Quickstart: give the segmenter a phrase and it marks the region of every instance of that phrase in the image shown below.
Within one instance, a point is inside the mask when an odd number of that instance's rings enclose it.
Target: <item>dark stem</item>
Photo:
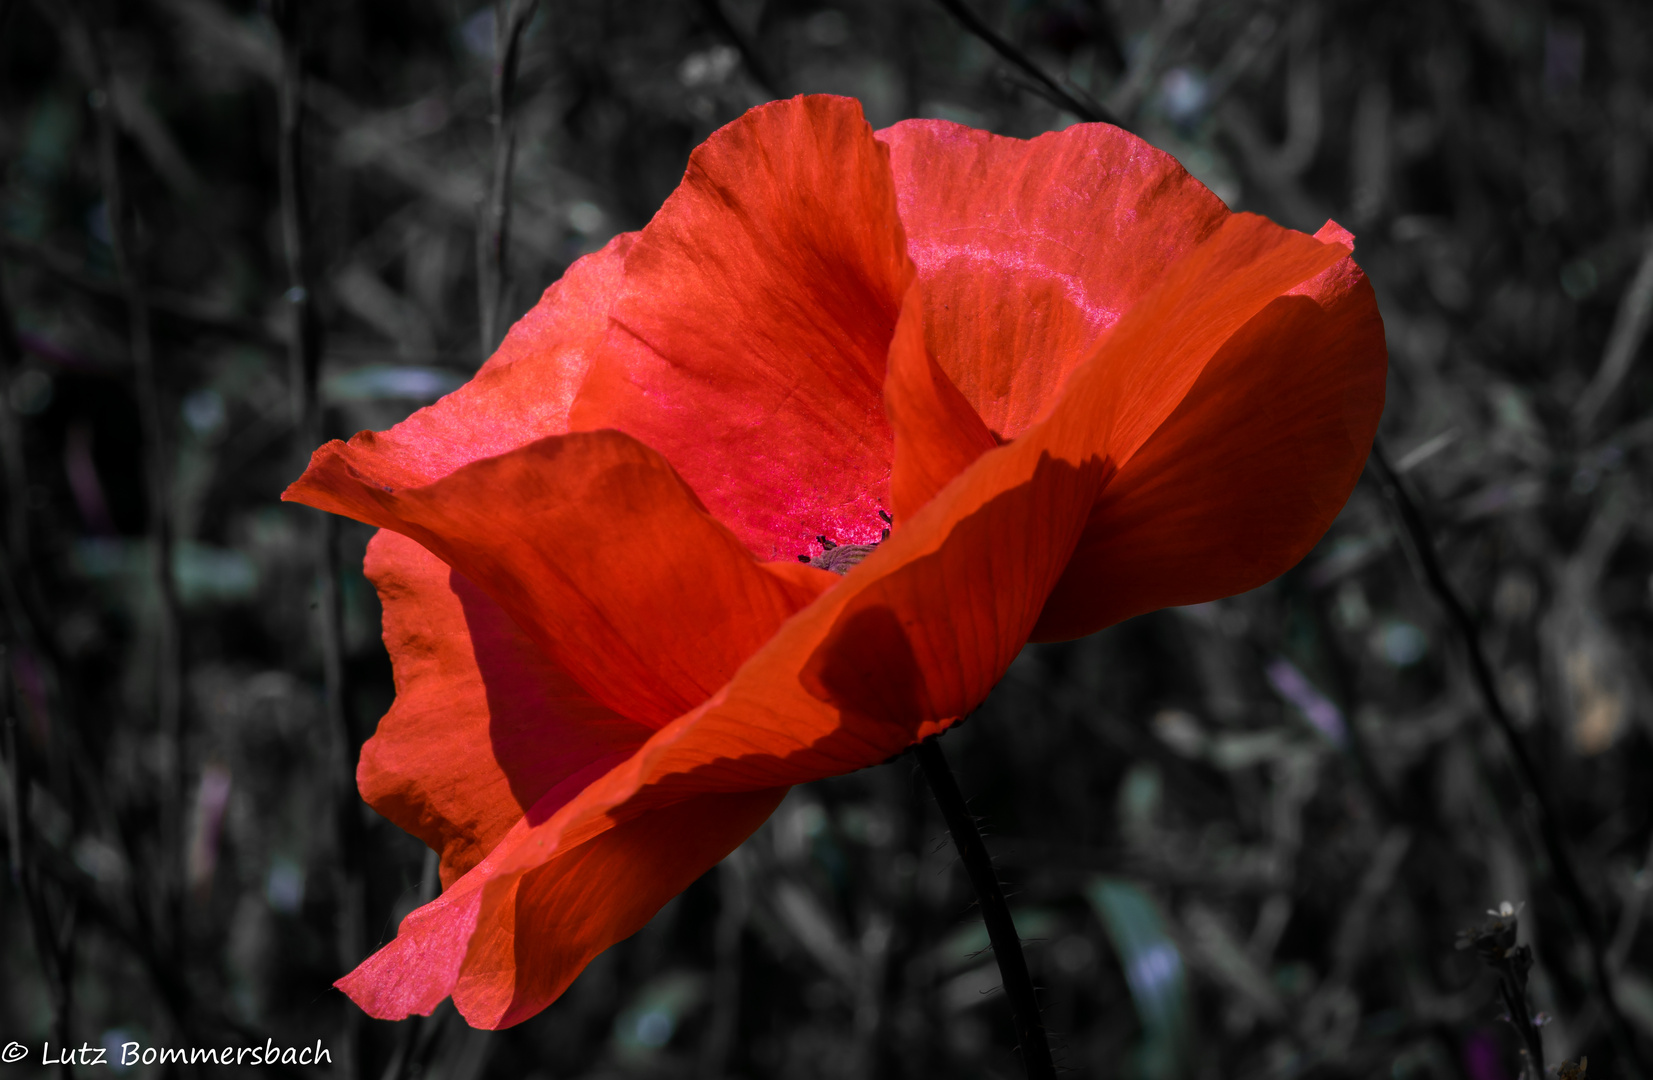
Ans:
[[[17,722],[9,676],[11,659],[9,649],[0,645],[0,709],[4,709],[4,765],[6,773],[6,810],[11,879],[23,898],[43,977],[50,995],[52,1037],[65,1047],[70,1045],[71,994],[73,982],[72,909],[61,925],[55,925],[51,912],[54,907],[44,895],[32,854],[33,841],[26,810],[21,804],[20,793],[29,791],[30,778],[17,733]],[[65,1080],[71,1080],[69,1064],[61,1063],[58,1071]]]
[[[32,778],[25,745],[18,738],[17,700],[10,676],[18,653],[27,652],[55,676],[55,650],[41,640],[36,624],[45,621],[37,576],[32,572],[26,466],[19,417],[13,410],[0,403],[0,454],[4,459],[0,503],[6,507],[7,521],[0,553],[0,605],[7,615],[0,625],[0,712],[3,716],[3,766],[7,775],[5,811],[10,877],[23,899],[51,1003],[53,1036],[62,1046],[70,1046],[75,956],[73,934],[77,904],[50,901],[34,855],[33,825],[24,800],[36,781],[51,789],[51,777]],[[24,360],[3,285],[0,281],[0,385],[9,386]],[[48,758],[68,725],[66,706],[58,723],[51,724],[46,734]],[[60,1056],[59,1075],[70,1080],[70,1065]],[[61,686],[61,681],[52,676],[48,685]]]
[[[481,359],[486,361],[499,342],[497,327],[503,301],[509,228],[511,180],[514,160],[515,136],[511,105],[522,37],[537,0],[495,0],[495,54],[491,88],[493,156],[490,187],[482,214],[478,255],[478,275]]]
[[[1501,993],[1512,1024],[1520,1035],[1528,1061],[1528,1072],[1533,1080],[1543,1080],[1545,1073],[1544,1059],[1541,1038],[1535,1025],[1525,991],[1525,977],[1514,970],[1509,962],[1505,961],[1499,972]]]
[[[289,320],[287,343],[289,362],[289,387],[293,417],[307,451],[319,440],[320,415],[318,394],[321,342],[320,325],[314,302],[305,225],[306,206],[302,188],[303,60],[297,31],[298,3],[280,3],[274,8],[282,38],[282,68],[278,87],[279,133],[278,157],[283,243],[288,286],[285,296]]]
[[[1035,992],[1018,936],[990,857],[935,736],[929,737],[912,749],[924,771],[974,888],[1006,991],[1011,1005],[1028,1080],[1054,1080],[1055,1071]]]
[[[1324,644],[1327,666],[1332,678],[1334,702],[1345,717],[1346,752],[1360,781],[1367,790],[1376,808],[1387,822],[1404,821],[1417,831],[1422,816],[1411,808],[1403,810],[1379,772],[1360,724],[1356,722],[1357,691],[1349,660],[1326,609],[1325,592],[1311,587],[1309,608],[1316,631]]]
[[[27,475],[18,413],[10,408],[0,408],[0,476],[5,486],[6,527],[3,541],[12,566],[23,569],[28,566],[30,547]],[[21,343],[12,319],[5,291],[4,277],[0,275],[0,385],[11,386],[24,361]]]
[[[160,927],[171,949],[181,948],[180,904],[183,884],[183,759],[181,613],[172,569],[174,540],[171,513],[169,455],[159,381],[153,350],[149,308],[134,250],[119,149],[112,80],[99,23],[76,8],[75,32],[82,37],[91,69],[88,74],[96,126],[98,156],[111,254],[127,310],[128,336],[143,445],[148,502],[149,570],[157,591],[156,648],[156,716],[166,751],[161,788],[162,877]]]
[[[279,158],[282,226],[289,286],[286,295],[291,320],[288,341],[294,412],[301,452],[310,452],[322,441],[324,420],[319,394],[322,335],[315,304],[307,229],[302,166],[304,60],[299,0],[284,0],[273,7],[283,49],[279,88]],[[336,955],[346,971],[360,961],[365,951],[365,884],[361,871],[362,826],[357,804],[354,761],[357,743],[346,706],[341,597],[337,570],[338,522],[332,514],[317,514],[314,525],[313,554],[318,594],[318,634],[332,774],[337,903]],[[360,1075],[361,1012],[347,1003],[344,1013],[339,1056],[339,1075],[349,1077]]]
[[[1081,97],[1060,85],[1019,49],[1001,36],[961,0],[936,0],[939,4],[965,28],[1007,61],[1037,83],[1041,93],[1059,107],[1088,122],[1105,122],[1124,129],[1124,124],[1099,103]]]
[[[1581,883],[1553,801],[1539,771],[1503,703],[1473,616],[1445,573],[1428,523],[1379,443],[1374,443],[1371,458],[1380,484],[1395,509],[1414,550],[1425,584],[1444,611],[1468,658],[1471,673],[1485,712],[1491,719],[1515,765],[1516,777],[1535,807],[1540,841],[1563,897],[1585,937],[1595,991],[1608,1018],[1615,1049],[1628,1076],[1638,1078],[1646,1075],[1646,1065],[1615,999],[1605,960],[1604,938],[1598,916]]]
[[[712,988],[712,1013],[698,1061],[698,1076],[703,1080],[720,1080],[728,1074],[728,1064],[739,1026],[742,939],[751,909],[751,887],[741,854],[738,850],[725,859],[718,869],[720,910],[714,936],[715,966]]]

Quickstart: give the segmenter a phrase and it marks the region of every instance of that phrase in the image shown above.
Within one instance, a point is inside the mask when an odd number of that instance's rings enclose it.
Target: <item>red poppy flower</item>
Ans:
[[[373,1016],[427,1013],[447,995],[474,1026],[510,1026],[552,1002],[595,954],[631,933],[762,824],[791,785],[881,763],[979,705],[1027,641],[1079,636],[1155,607],[1208,600],[1258,586],[1302,558],[1340,509],[1363,465],[1383,402],[1386,348],[1373,294],[1337,225],[1311,237],[1227,208],[1166,155],[1114,127],[1086,124],[1023,142],[932,120],[872,132],[853,99],[811,97],[764,105],[717,132],[692,155],[684,180],[648,226],[575,263],[467,386],[389,430],[323,446],[286,497],[380,526],[366,565],[381,594],[398,698],[362,754],[358,782],[373,807],[441,852],[442,896],[404,919],[397,937],[338,984]]]

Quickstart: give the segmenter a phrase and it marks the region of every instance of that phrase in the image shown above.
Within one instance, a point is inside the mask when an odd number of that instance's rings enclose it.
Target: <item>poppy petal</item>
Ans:
[[[998,444],[986,425],[930,354],[925,343],[922,287],[916,283],[908,292],[890,347],[884,399],[894,436],[894,458],[891,482],[891,501],[895,519],[904,522],[975,459]]]
[[[910,120],[877,132],[889,151],[908,248],[925,288],[926,335],[933,355],[993,432],[1006,439],[1018,436],[1053,407],[1065,379],[1107,330],[1155,286],[1167,268],[1213,234],[1230,212],[1170,156],[1110,124],[1080,124],[1024,142],[938,120]]]
[[[562,843],[578,843],[630,810],[702,793],[794,784],[875,764],[977,705],[1020,650],[1075,548],[1099,492],[1175,409],[1213,355],[1267,303],[1343,259],[1348,249],[1288,231],[1253,215],[1235,215],[1207,242],[1173,268],[1161,287],[1139,303],[1076,371],[1052,415],[1021,439],[983,454],[833,588],[784,624],[711,701],[657,732],[636,755],[592,785],[542,827],[543,841],[523,844],[517,857],[546,857]]]
[[[495,876],[494,868],[524,830],[503,842],[497,852],[440,897],[404,918],[396,939],[335,984],[373,1017],[395,1020],[416,1013],[428,1015],[448,994],[471,1025],[494,1030],[528,1019],[555,999],[596,954],[636,932],[668,901],[723,858],[765,821],[787,792],[785,788],[696,797],[627,821],[523,873]]]
[[[441,878],[447,886],[477,863],[549,789],[596,763],[623,758],[644,742],[652,730],[597,704],[565,671],[559,670],[485,593],[411,539],[382,529],[368,545],[365,569],[381,598],[385,642],[394,667],[396,699],[363,749],[356,776],[363,798],[384,816],[442,854]]]
[[[527,881],[584,848],[597,854],[605,841],[627,845],[634,825],[640,842],[701,799],[751,797],[752,819],[722,809],[707,816],[706,830],[726,814],[731,831],[710,838],[695,864],[761,821],[761,791],[777,801],[785,786],[877,763],[944,728],[983,699],[1020,649],[1066,566],[1103,486],[1172,413],[1216,351],[1271,300],[1329,267],[1347,252],[1241,214],[1185,259],[1103,339],[1095,354],[1079,366],[1050,417],[1017,441],[982,454],[835,586],[783,623],[720,690],[698,707],[661,728],[633,755],[568,798],[555,790],[513,832],[438,901],[409,917],[398,940],[346,980],[346,989],[378,1016],[426,1010],[465,978],[498,979],[461,1006],[474,1019],[520,1017],[503,999],[504,944],[473,929],[504,924],[487,913],[505,909]],[[598,877],[588,900],[569,873],[570,890],[544,909],[554,925],[609,925],[601,939],[647,915],[643,904],[622,923],[604,923],[608,878]],[[572,949],[540,973],[546,987],[565,985],[587,953]],[[672,894],[649,892],[650,905]]]
[[[773,571],[756,562],[730,531],[711,517],[660,454],[617,431],[600,431],[547,437],[500,456],[471,463],[430,484],[396,490],[372,481],[355,470],[352,458],[334,442],[317,451],[305,476],[286,495],[411,537],[485,591],[558,668],[566,672],[595,699],[625,717],[657,727],[706,700],[791,614],[838,580],[833,574],[798,565]]]
[[[673,895],[760,825],[787,790],[777,777],[819,778],[881,761],[947,724],[935,717],[935,703],[957,714],[987,691],[1009,661],[1065,559],[1065,552],[1029,551],[1029,545],[1072,544],[1096,487],[1096,474],[1007,446],[977,465],[986,482],[950,487],[826,595],[795,618],[713,700],[658,732],[641,751],[586,787],[547,818],[538,806],[481,862],[438,899],[406,917],[396,939],[338,983],[367,1013],[389,1020],[431,1011],[450,991],[469,1022],[486,1028],[516,1022],[550,1002],[596,952],[630,933]],[[944,629],[913,626],[910,607],[960,592],[978,637],[965,660]],[[998,500],[975,506],[963,528],[938,536],[925,518],[953,519],[962,507],[996,491]],[[1069,510],[1057,530],[1029,530],[1021,524],[1054,507]],[[940,661],[935,678],[920,670],[920,657]],[[1036,475],[1015,484],[1010,475],[1031,464]],[[834,603],[855,582],[856,605]],[[880,562],[895,562],[893,574],[868,573]],[[537,925],[540,933],[516,935],[517,925]]]
[[[406,487],[431,482],[472,461],[509,451],[542,437],[567,432],[569,407],[609,326],[609,311],[618,292],[623,262],[636,234],[621,234],[599,251],[578,259],[529,312],[512,327],[498,350],[464,386],[384,432],[360,432],[347,443],[329,443],[363,477],[382,486]],[[313,491],[304,501],[334,513],[350,513],[325,502],[325,492]],[[308,477],[301,477],[290,490],[305,491]]]
[[[1371,286],[1350,257],[1269,304],[1224,345],[1174,412],[1122,469],[1098,501],[1068,571],[1058,584],[1034,633],[1035,640],[1069,639],[1159,607],[1202,602],[1257,587],[1299,562],[1330,525],[1360,475],[1383,408],[1386,356],[1384,332]],[[1353,238],[1333,224],[1316,235],[1329,243],[1347,243]]]
[[[946,725],[935,719],[932,699],[960,712],[971,695],[983,695],[1020,647],[1015,627],[1029,625],[1064,559],[1028,547],[1050,543],[1055,532],[1029,531],[1018,523],[1046,507],[1067,507],[1070,520],[1060,524],[1070,547],[1090,498],[1096,476],[1022,452],[991,461],[1002,474],[1034,466],[1030,483],[1018,484],[999,474],[974,487],[952,486],[843,580],[844,587],[860,578],[859,605],[835,603],[836,589],[789,622],[733,682],[705,705],[657,733],[643,750],[588,786],[547,818],[539,806],[474,869],[436,900],[406,917],[395,940],[338,983],[365,1011],[387,1020],[430,1011],[450,991],[469,1022],[486,1027],[515,1023],[550,1002],[598,950],[636,930],[663,903],[760,825],[787,790],[771,778],[794,774],[811,780],[882,760]],[[967,591],[979,634],[972,657],[958,664],[945,629],[908,636],[902,614],[960,587]],[[963,528],[939,538],[923,519],[957,515],[947,500],[968,504],[999,488],[998,501],[976,507]],[[895,574],[870,576],[865,569],[894,554]],[[1044,577],[1019,590],[1010,579],[1042,566]],[[939,678],[929,680],[914,661],[941,658]],[[989,579],[973,573],[995,552],[1000,576]],[[538,934],[514,935],[518,925],[536,925]]]
[[[573,427],[623,429],[664,454],[705,502],[762,559],[785,559],[819,547],[812,538],[824,533],[842,543],[872,542],[883,527],[876,511],[886,506],[892,443],[881,400],[887,351],[912,270],[904,246],[886,154],[853,99],[812,96],[760,106],[718,131],[692,154],[685,179],[639,236],[625,260],[625,294],[614,311],[615,328],[574,405]]]

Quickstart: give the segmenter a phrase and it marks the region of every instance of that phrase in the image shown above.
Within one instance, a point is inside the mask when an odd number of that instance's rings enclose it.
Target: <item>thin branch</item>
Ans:
[[[0,401],[0,453],[4,453],[3,490],[0,501],[7,511],[6,534],[0,552],[0,604],[6,616],[0,627],[0,703],[4,726],[4,767],[7,774],[5,809],[11,878],[23,899],[51,1002],[53,1036],[62,1046],[70,1046],[78,901],[71,895],[66,903],[48,903],[36,854],[33,823],[24,802],[33,782],[26,748],[17,737],[16,699],[11,681],[15,650],[25,650],[52,673],[47,682],[63,691],[60,677],[61,651],[51,636],[51,613],[40,593],[38,576],[32,572],[26,462],[23,455],[20,425],[13,410]],[[4,291],[0,286],[0,386],[9,386],[22,360],[22,348]],[[61,720],[47,727],[48,772],[53,746],[69,742],[69,759],[77,772],[86,769],[87,756],[79,750],[71,709],[59,698]],[[59,1073],[67,1080],[71,1076],[69,1063],[63,1059]],[[83,789],[93,794],[99,789],[83,782]]]
[[[728,1074],[728,1063],[739,1025],[741,968],[741,943],[751,909],[751,886],[746,854],[738,849],[723,860],[718,869],[718,880],[720,909],[714,935],[715,960],[712,1012],[699,1053],[698,1076],[703,1080],[720,1080]]]
[[[300,0],[282,0],[273,6],[283,51],[279,84],[279,156],[282,226],[289,286],[286,294],[291,322],[288,341],[295,419],[301,451],[307,452],[322,442],[324,422],[319,393],[322,335],[311,278],[302,166],[304,68]],[[318,642],[321,658],[332,777],[337,901],[336,944],[338,963],[347,970],[360,962],[365,951],[365,883],[362,878],[361,829],[354,774],[357,742],[346,706],[341,598],[337,570],[338,521],[332,514],[316,514],[313,553],[318,593]],[[360,1075],[361,1012],[348,1002],[344,1005],[338,1073],[345,1078]]]
[[[1160,69],[1160,63],[1175,34],[1197,14],[1201,0],[1163,0],[1158,14],[1149,27],[1134,40],[1126,70],[1107,94],[1106,106],[1116,115],[1134,115]]]
[[[1628,374],[1635,358],[1653,325],[1653,228],[1646,235],[1643,255],[1636,271],[1619,304],[1599,369],[1574,407],[1575,428],[1582,435],[1587,434],[1602,410]]]
[[[779,83],[771,74],[755,46],[739,28],[729,18],[719,0],[700,0],[701,7],[717,31],[731,42],[739,54],[743,65],[756,83],[774,100],[786,97]]]
[[[184,325],[190,332],[208,332],[222,335],[265,348],[282,348],[284,342],[270,334],[259,320],[225,314],[189,297],[147,289],[144,298],[151,316]],[[119,282],[112,282],[83,271],[76,260],[43,245],[0,233],[0,252],[37,269],[58,282],[98,300],[125,304],[125,291]]]
[[[138,875],[125,874],[120,899],[127,913],[121,917],[105,904],[78,866],[68,871],[53,861],[65,861],[61,853],[39,844],[26,812],[16,807],[13,851],[23,873],[20,884],[26,900],[40,905],[40,913],[31,915],[42,957],[64,955],[63,962],[47,975],[67,980],[59,996],[66,1015],[70,1000],[72,954],[65,953],[66,934],[51,929],[50,913],[40,901],[44,881],[49,877],[75,914],[88,913],[117,931],[118,938],[156,975],[158,987],[168,979],[176,980],[180,966],[171,955],[162,955],[169,939],[155,928],[166,912],[148,910],[141,889],[144,882]],[[6,640],[11,646],[25,648],[44,670],[45,682],[56,690],[55,722],[48,725],[48,772],[61,762],[68,772],[57,779],[70,792],[77,786],[104,834],[118,839],[125,866],[141,865],[132,855],[133,845],[121,826],[123,819],[108,805],[101,777],[92,767],[92,758],[80,736],[72,694],[73,683],[64,679],[65,656],[34,575],[22,576],[8,558],[0,555],[0,605],[5,611]],[[6,754],[13,767],[11,793],[28,790],[30,782],[25,748],[13,745]],[[176,1030],[188,1032],[188,1010],[174,1007],[180,999],[169,991],[161,999]],[[6,676],[11,672],[9,655],[0,666]],[[0,694],[0,699],[9,707],[12,700]]]
[[[1420,831],[1423,815],[1410,805],[1404,807],[1395,797],[1376,765],[1369,741],[1356,718],[1357,689],[1355,677],[1327,610],[1327,599],[1324,590],[1308,589],[1310,600],[1309,609],[1317,634],[1324,645],[1327,666],[1332,682],[1332,697],[1346,721],[1346,753],[1360,782],[1364,786],[1376,809],[1388,823],[1405,820],[1415,831]]]
[[[1592,981],[1609,1021],[1616,1052],[1628,1077],[1645,1077],[1647,1067],[1614,997],[1612,980],[1605,959],[1606,946],[1600,920],[1580,880],[1552,798],[1544,780],[1503,703],[1473,616],[1445,573],[1427,521],[1379,444],[1374,443],[1371,458],[1379,482],[1413,545],[1425,584],[1445,612],[1466,653],[1473,680],[1485,711],[1499,733],[1514,764],[1517,779],[1536,810],[1539,837],[1553,877],[1584,936],[1588,949]]]
[[[261,1043],[272,1037],[271,1033],[228,1016],[211,1002],[196,997],[187,972],[158,951],[152,932],[108,904],[95,881],[63,852],[42,845],[36,861],[40,875],[53,881],[77,914],[101,927],[136,958],[173,1030],[192,1041],[203,1043],[219,1032],[229,1032],[250,1043]],[[276,1075],[296,1077],[309,1074],[297,1068],[270,1061]]]
[[[173,573],[174,536],[171,515],[170,458],[150,324],[150,311],[133,244],[106,51],[97,31],[100,24],[77,5],[73,10],[71,27],[84,49],[96,125],[99,165],[111,253],[124,299],[143,446],[147,486],[150,573],[157,595],[155,638],[156,717],[166,751],[161,780],[161,892],[163,908],[158,926],[172,949],[181,946],[178,904],[182,894],[183,800],[182,658],[180,605]]]
[[[972,883],[1012,1010],[1026,1074],[1030,1080],[1054,1080],[1055,1071],[1035,992],[1016,929],[990,857],[936,737],[929,737],[912,749],[924,771]]]
[[[29,516],[26,467],[23,454],[21,426],[16,411],[0,405],[0,472],[5,484],[6,527],[3,540],[12,568],[24,568],[29,560],[30,542],[28,524]],[[0,386],[10,387],[24,361],[22,344],[18,336],[5,291],[4,277],[0,275]]]
[[[1622,969],[1630,954],[1646,903],[1646,888],[1638,887],[1637,882],[1646,882],[1653,873],[1653,841],[1651,841],[1642,866],[1630,882],[1630,894],[1625,900],[1607,957],[1609,970],[1616,974]]]
[[[31,785],[23,748],[19,743],[10,674],[12,660],[9,649],[0,646],[0,707],[4,712],[4,769],[6,773],[6,810],[11,879],[23,898],[43,977],[49,991],[52,1037],[65,1047],[70,1045],[74,953],[73,946],[73,904],[61,924],[55,926],[51,906],[42,894],[41,881],[33,855],[33,829],[22,800]],[[69,1065],[65,1062],[58,1068],[63,1080],[72,1080]]]
[[[1125,124],[1102,105],[1092,100],[1081,91],[1070,91],[1046,73],[1023,52],[995,31],[961,0],[936,0],[939,4],[965,28],[1007,61],[1045,89],[1047,98],[1086,122],[1102,122],[1125,128]]]
[[[1004,85],[1016,90],[1027,93],[1042,100],[1058,110],[1068,110],[1068,101],[1044,84],[1013,71],[1005,71],[1001,70],[998,74]]]
[[[499,344],[498,324],[504,297],[515,138],[512,98],[520,53],[521,39],[538,0],[495,0],[495,49],[491,91],[493,155],[490,183],[479,233],[478,266],[481,359],[485,361]]]
[[[410,1075],[418,1075],[417,1050],[422,1041],[428,1045],[429,1038],[428,1031],[436,1021],[432,1018],[415,1014],[398,1022],[396,1039],[390,1059],[381,1075],[382,1080],[401,1080]],[[437,896],[439,881],[439,857],[435,849],[425,850],[418,897],[418,907],[429,903]]]
[[[301,183],[302,95],[303,83],[301,47],[295,27],[298,4],[284,2],[276,7],[277,23],[282,35],[282,71],[278,86],[279,110],[279,160],[282,234],[289,289],[285,295],[289,318],[287,345],[289,360],[289,383],[294,420],[301,438],[309,447],[319,442],[320,415],[317,407],[321,348],[321,337],[310,272],[305,227],[305,207]]]

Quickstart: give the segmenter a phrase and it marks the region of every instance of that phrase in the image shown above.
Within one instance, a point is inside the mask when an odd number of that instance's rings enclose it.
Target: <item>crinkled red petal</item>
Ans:
[[[877,511],[887,508],[892,439],[881,400],[887,351],[913,267],[906,255],[885,148],[875,140],[854,99],[816,96],[762,105],[718,131],[693,153],[683,182],[639,236],[625,260],[625,293],[614,312],[615,328],[574,405],[574,427],[623,429],[664,454],[711,509],[762,559],[788,559],[819,548],[817,534],[844,544],[875,540],[883,526]]]
[[[1034,636],[1042,641],[1081,636],[1131,616],[1171,605],[1203,602],[1249,590],[1277,577],[1307,554],[1341,510],[1363,467],[1383,408],[1387,358],[1384,332],[1371,285],[1349,257],[1272,301],[1227,341],[1177,408],[1120,471],[1095,506],[1071,564],[1052,594]],[[1352,244],[1349,233],[1331,223],[1316,236],[1330,244]]]
[[[1018,436],[1054,406],[1065,380],[1105,333],[1157,285],[1168,268],[1213,234],[1230,214],[1223,204],[1168,155],[1116,127],[1086,123],[1023,141],[936,120],[910,120],[878,132],[889,148],[902,222],[925,292],[925,329],[931,353],[992,431],[1006,439]]]
[[[286,495],[410,536],[476,585],[506,612],[557,669],[566,672],[590,697],[627,718],[655,728],[708,699],[773,633],[776,626],[835,581],[835,576],[800,565],[770,567],[758,563],[729,530],[711,517],[660,454],[617,431],[598,431],[547,437],[505,454],[471,463],[427,485],[397,489],[358,473],[349,450],[334,442],[317,451],[307,473]]]
[[[383,815],[441,853],[441,878],[448,885],[477,863],[550,789],[596,765],[617,763],[643,743],[653,729],[602,706],[550,660],[487,594],[412,540],[382,529],[369,544],[365,568],[382,601],[385,643],[394,667],[396,699],[362,752],[356,775],[363,798]]]
[[[711,698],[657,731],[641,749],[544,817],[535,812],[436,903],[409,917],[398,940],[341,983],[378,1016],[425,1010],[453,991],[474,1023],[508,1023],[547,1000],[548,989],[523,990],[527,978],[540,988],[565,986],[588,956],[645,915],[608,921],[609,880],[625,880],[630,870],[586,874],[565,860],[604,859],[609,842],[628,852],[651,835],[667,836],[673,810],[711,798],[753,799],[751,818],[723,810],[692,819],[703,828],[725,819],[731,826],[681,868],[684,874],[757,823],[785,786],[874,764],[943,728],[982,700],[1026,641],[1078,544],[1097,498],[1171,416],[1228,341],[1273,301],[1342,259],[1347,251],[1239,214],[1169,272],[1076,369],[1050,416],[1013,443],[983,453],[844,579],[784,622]],[[604,928],[577,948],[537,954],[532,976],[521,961],[524,926],[515,897],[542,873],[569,885],[552,905],[558,924]]]
[[[635,234],[621,234],[599,251],[581,258],[545,292],[537,305],[512,327],[496,354],[462,387],[384,432],[360,432],[347,443],[328,444],[359,474],[374,483],[400,488],[432,482],[471,462],[503,453],[548,435],[566,433],[571,404],[608,329],[612,304],[618,294],[623,264]],[[325,491],[308,489],[306,476],[291,486],[290,496],[322,508],[349,515],[350,510],[327,504]]]

